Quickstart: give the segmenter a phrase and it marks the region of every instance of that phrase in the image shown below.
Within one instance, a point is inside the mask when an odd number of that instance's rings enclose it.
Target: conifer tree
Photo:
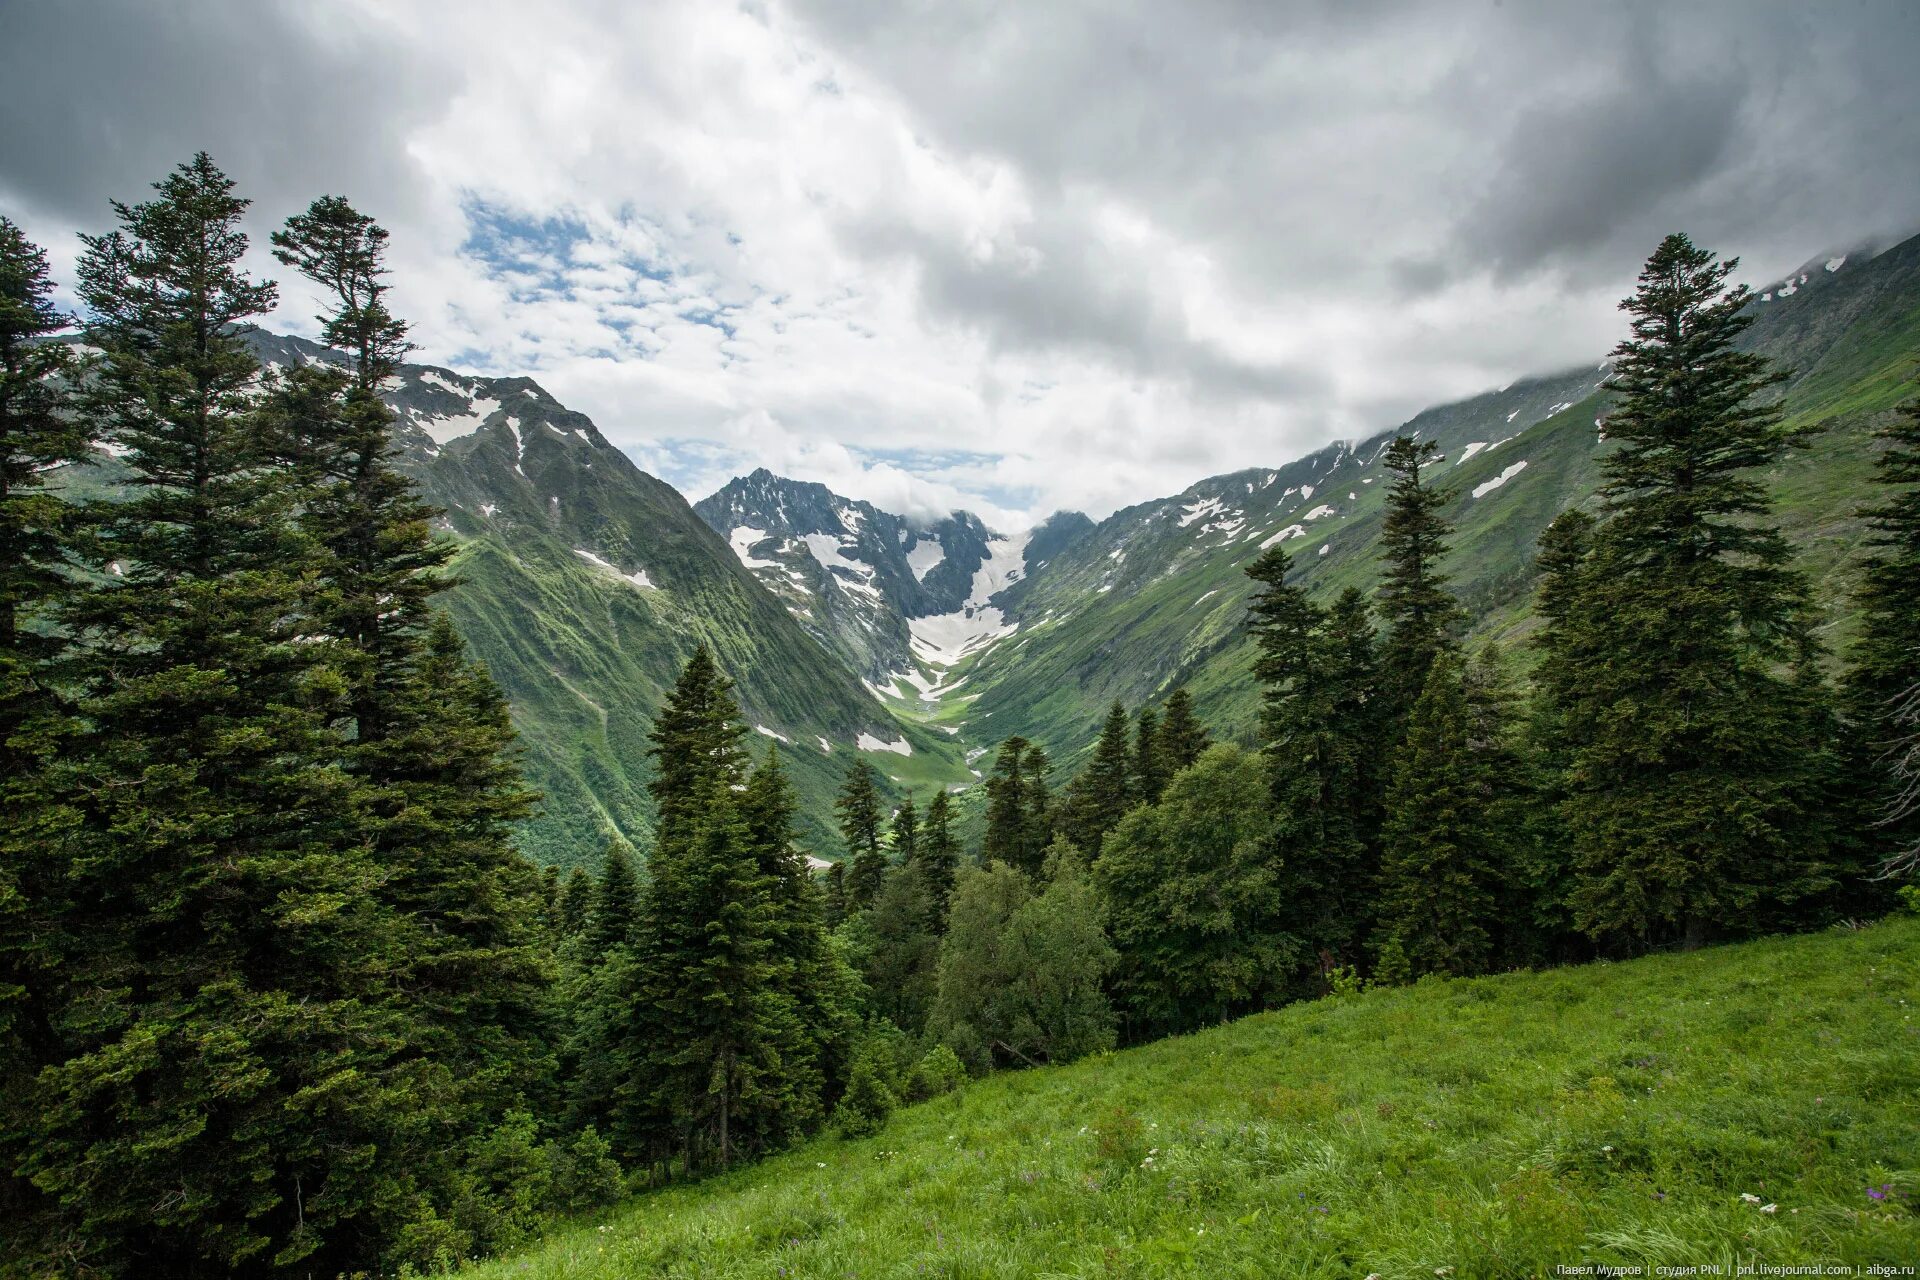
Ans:
[[[826,884],[823,907],[825,922],[829,928],[836,928],[848,917],[850,908],[846,884],[846,862],[840,861],[830,864],[825,873]]]
[[[1435,655],[1452,643],[1453,633],[1464,616],[1438,566],[1446,551],[1447,522],[1439,513],[1447,498],[1423,481],[1422,470],[1437,458],[1438,445],[1402,436],[1388,444],[1382,464],[1392,474],[1381,531],[1381,554],[1386,566],[1379,594],[1379,608],[1386,632],[1380,655],[1382,689],[1387,717],[1396,734],[1423,689],[1427,669]]]
[[[1165,769],[1169,775],[1194,766],[1210,744],[1209,735],[1194,713],[1191,696],[1185,688],[1174,690],[1165,705],[1159,732],[1159,742]]]
[[[1135,755],[1129,739],[1128,715],[1124,706],[1116,700],[1110,709],[1090,760],[1068,789],[1064,804],[1067,822],[1075,843],[1091,857],[1097,857],[1104,834],[1115,826],[1136,801],[1134,779]],[[1153,739],[1149,735],[1148,745],[1153,750]]]
[[[866,976],[872,1011],[913,1036],[924,1028],[934,989],[939,933],[935,926],[935,906],[920,862],[910,861],[889,867],[868,916]]]
[[[1286,582],[1292,559],[1281,545],[1263,552],[1246,571],[1260,586],[1248,606],[1257,649],[1255,673],[1263,688],[1262,739],[1269,780],[1273,860],[1285,870],[1288,899],[1296,910],[1295,932],[1334,961],[1352,958],[1356,942],[1367,932],[1372,872],[1370,852],[1355,804],[1365,785],[1372,743],[1366,724],[1342,716],[1363,673],[1350,672],[1356,638],[1336,645],[1327,628],[1327,616],[1298,585]]]
[[[661,851],[677,853],[686,847],[704,826],[711,797],[742,783],[746,770],[744,753],[739,745],[744,729],[739,724],[730,681],[720,673],[707,646],[702,642],[688,660],[652,730],[650,754],[655,762],[655,777],[648,785],[657,814],[657,845]]]
[[[1135,794],[1145,803],[1157,803],[1168,777],[1174,768],[1167,754],[1158,715],[1149,708],[1142,707],[1137,716],[1131,759],[1131,781]]]
[[[29,1120],[13,1109],[30,1105],[32,1077],[61,1056],[54,1021],[65,943],[82,943],[59,930],[60,830],[71,814],[49,762],[74,727],[53,690],[54,667],[65,648],[63,638],[43,623],[72,586],[64,565],[77,532],[73,509],[44,486],[48,472],[86,459],[87,439],[69,400],[75,364],[68,345],[46,340],[71,322],[51,304],[45,253],[0,216],[0,810],[8,816],[0,825],[0,1220],[0,1252],[17,1233],[21,1257],[41,1199],[14,1171],[22,1155],[14,1142]]]
[[[1858,594],[1862,617],[1846,683],[1846,708],[1854,727],[1853,773],[1865,780],[1865,807],[1882,875],[1911,878],[1920,868],[1920,813],[1911,802],[1913,774],[1901,768],[1911,727],[1900,716],[1920,687],[1920,399],[1909,401],[1879,433],[1886,446],[1877,462],[1877,477],[1888,493],[1869,513],[1872,552]]]
[[[871,905],[880,885],[887,863],[880,841],[883,821],[873,768],[857,756],[847,770],[835,807],[850,866],[845,885],[849,911],[864,909]]]
[[[1493,958],[1501,856],[1492,803],[1492,755],[1501,742],[1478,742],[1468,703],[1463,665],[1455,654],[1443,651],[1430,666],[1425,687],[1411,714],[1405,739],[1396,753],[1383,837],[1379,921],[1374,942],[1381,981],[1406,982],[1429,973],[1463,976],[1486,972]]]
[[[590,922],[586,930],[587,953],[595,960],[603,960],[613,948],[631,945],[635,937],[639,908],[639,883],[628,853],[618,841],[610,841],[604,855],[604,868],[595,890]]]
[[[98,512],[99,541],[86,555],[102,586],[67,604],[62,621],[91,637],[74,670],[82,723],[68,783],[77,808],[66,840],[71,894],[56,927],[86,941],[69,959],[68,1003],[58,1013],[65,1060],[39,1077],[26,1174],[61,1208],[61,1246],[107,1273],[200,1274],[211,1270],[348,1269],[375,1261],[380,1220],[418,1169],[441,1167],[428,1133],[437,1116],[414,1095],[433,1065],[405,1055],[411,1031],[385,1002],[396,922],[378,894],[384,879],[358,830],[360,801],[328,728],[344,685],[322,646],[303,643],[304,610],[317,557],[290,517],[298,496],[270,466],[251,412],[258,370],[239,333],[275,296],[241,272],[243,199],[203,153],[157,184],[154,200],[115,208],[119,229],[87,240],[80,275],[90,343],[103,353],[87,394],[92,419],[125,450],[134,496]]]
[[[584,934],[592,917],[592,905],[596,887],[595,879],[582,868],[575,867],[564,882],[560,897],[561,932],[568,938],[580,937]]]
[[[777,1047],[784,1030],[773,946],[774,908],[766,877],[760,872],[731,793],[716,789],[704,796],[703,820],[689,841],[661,845],[654,858],[644,901],[635,1007],[651,1034],[640,1039],[653,1104],[668,1121],[684,1164],[691,1169],[732,1164],[744,1137],[752,1135],[782,1100]]]
[[[1822,808],[1831,782],[1832,757],[1804,582],[1793,569],[1757,472],[1797,441],[1781,429],[1779,409],[1755,401],[1780,378],[1763,357],[1735,350],[1735,340],[1752,322],[1745,288],[1726,284],[1735,266],[1673,234],[1651,256],[1625,309],[1633,331],[1614,351],[1614,394],[1602,491],[1606,511],[1551,658],[1571,665],[1550,679],[1568,701],[1562,710],[1573,749],[1565,815],[1572,830],[1578,877],[1572,891],[1573,919],[1590,936],[1628,947],[1675,939],[1696,946],[1717,929],[1744,932],[1787,923],[1778,913],[1830,886]]]
[[[951,803],[949,794],[943,789],[936,792],[929,804],[918,838],[917,853],[932,906],[935,932],[944,932],[952,888],[959,864],[959,843],[951,828]]]
[[[1051,837],[1052,803],[1044,779],[1050,766],[1041,747],[1018,735],[1003,742],[996,757],[994,773],[986,782],[988,797],[987,824],[982,853],[985,861],[1002,861],[1034,877],[1041,874],[1045,848]]]
[[[912,795],[909,791],[904,795],[894,816],[891,828],[892,840],[892,856],[895,863],[904,864],[916,862],[920,827],[917,809]]]
[[[286,410],[279,425],[282,446],[307,485],[301,520],[324,552],[321,624],[342,643],[338,664],[350,682],[349,706],[355,743],[376,745],[385,735],[389,704],[410,676],[410,662],[429,623],[431,597],[447,585],[438,572],[452,553],[452,543],[433,538],[429,522],[441,512],[421,501],[413,485],[391,465],[393,412],[379,398],[408,349],[407,328],[384,304],[386,231],[338,196],[317,199],[272,236],[275,257],[325,290],[330,306],[321,319],[322,340],[345,358],[346,371],[316,363],[280,376]]]

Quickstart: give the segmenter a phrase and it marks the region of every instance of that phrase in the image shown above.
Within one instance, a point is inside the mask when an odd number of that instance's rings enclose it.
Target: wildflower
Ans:
[[[1866,1193],[1871,1200],[1878,1201],[1883,1201],[1887,1199],[1888,1194],[1891,1189],[1891,1184],[1884,1184],[1878,1187],[1869,1188]]]
[[[1760,1197],[1750,1193],[1741,1193],[1741,1199],[1745,1202],[1755,1204],[1760,1203]]]
[[[823,1169],[827,1166],[822,1162],[817,1162],[816,1165],[817,1168]]]
[[[1769,1203],[1760,1207],[1760,1212],[1768,1214],[1776,1214],[1779,1206],[1775,1203]]]

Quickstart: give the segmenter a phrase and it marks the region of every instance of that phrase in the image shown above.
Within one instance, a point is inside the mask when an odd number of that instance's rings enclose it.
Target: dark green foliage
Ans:
[[[1260,586],[1248,606],[1259,655],[1255,671],[1263,687],[1262,741],[1268,773],[1274,865],[1285,868],[1285,895],[1293,905],[1299,939],[1336,961],[1353,962],[1370,920],[1375,851],[1371,843],[1375,820],[1372,812],[1381,748],[1374,711],[1375,675],[1371,633],[1363,601],[1343,597],[1337,619],[1332,619],[1286,579],[1292,562],[1282,546],[1264,552],[1246,571]]]
[[[1480,728],[1496,736],[1483,741],[1469,710],[1464,665],[1455,653],[1441,653],[1430,666],[1425,687],[1410,716],[1406,738],[1395,753],[1384,828],[1375,947],[1379,980],[1403,983],[1430,973],[1464,976],[1486,972],[1494,957],[1497,901],[1504,859],[1493,799],[1493,755],[1504,748],[1504,729],[1496,722]]]
[[[578,937],[584,932],[592,916],[595,881],[583,868],[575,867],[569,874],[560,892],[560,931],[568,938]]]
[[[886,1078],[890,1074],[883,1049],[870,1043],[855,1056],[847,1087],[834,1112],[834,1124],[843,1137],[854,1138],[869,1136],[883,1128],[899,1101]]]
[[[1159,716],[1149,708],[1142,708],[1137,716],[1131,759],[1131,782],[1134,793],[1145,803],[1157,803],[1173,767],[1166,751]]]
[[[933,906],[935,931],[944,931],[950,897],[960,858],[959,843],[952,830],[951,801],[948,793],[941,789],[930,802],[918,836],[917,856]]]
[[[1387,495],[1380,536],[1380,555],[1385,564],[1377,603],[1386,633],[1381,649],[1381,680],[1387,718],[1396,726],[1403,722],[1424,686],[1426,670],[1436,654],[1449,645],[1465,614],[1447,588],[1448,579],[1438,568],[1446,552],[1447,522],[1438,514],[1449,495],[1423,482],[1422,469],[1437,459],[1438,445],[1399,435],[1386,449],[1382,463],[1394,478]]]
[[[1565,814],[1578,873],[1570,895],[1574,922],[1591,937],[1627,947],[1677,940],[1695,946],[1713,933],[1749,933],[1787,923],[1794,905],[1831,886],[1822,799],[1832,786],[1833,757],[1804,582],[1793,570],[1756,474],[1795,441],[1755,398],[1780,379],[1762,357],[1736,350],[1733,342],[1752,321],[1745,287],[1726,287],[1733,268],[1675,234],[1646,263],[1637,292],[1624,303],[1634,334],[1616,348],[1612,389],[1620,399],[1606,426],[1615,448],[1603,458],[1605,518],[1578,566],[1566,565],[1581,539],[1572,528],[1552,546],[1548,607],[1561,616],[1549,630],[1545,685],[1570,748]]]
[[[627,851],[618,843],[609,843],[605,856],[603,871],[595,890],[589,921],[584,932],[588,956],[596,960],[603,959],[613,947],[632,945],[639,909],[639,882]]]
[[[720,673],[706,644],[700,644],[685,665],[655,723],[649,750],[657,770],[648,788],[656,807],[658,857],[670,857],[685,851],[701,834],[714,795],[726,793],[745,779],[745,755],[739,744],[743,733],[731,691],[731,681]]]
[[[1123,704],[1113,703],[1090,760],[1068,787],[1062,805],[1063,826],[1077,845],[1093,856],[1097,856],[1103,836],[1124,817],[1140,797],[1135,784],[1136,755],[1130,739],[1128,716]],[[1151,777],[1158,777],[1157,752],[1152,731],[1142,722]]]
[[[939,941],[934,905],[920,863],[912,862],[890,867],[866,917],[864,935],[867,957],[864,974],[870,990],[870,1010],[912,1035],[923,1029],[934,992]]]
[[[837,927],[849,915],[849,901],[846,886],[846,863],[842,861],[832,863],[825,871],[826,887],[824,893],[823,918],[829,928]]]
[[[1886,874],[1911,877],[1920,867],[1920,811],[1913,802],[1915,782],[1912,705],[1920,686],[1920,400],[1909,401],[1880,432],[1885,447],[1877,463],[1877,477],[1887,488],[1886,496],[1869,511],[1874,553],[1865,570],[1859,594],[1861,626],[1847,677],[1846,701],[1857,744],[1850,765],[1863,782],[1865,816],[1877,824],[1872,843]]]
[[[1024,738],[1014,737],[1003,742],[996,757],[994,773],[987,781],[987,826],[982,849],[982,860],[1003,862],[1033,877],[1040,874],[1053,823],[1053,803],[1045,781],[1050,765],[1042,748]]]
[[[849,766],[835,808],[850,865],[845,887],[849,909],[864,909],[872,904],[886,870],[887,860],[881,846],[883,818],[873,768],[857,756]]]
[[[41,624],[48,610],[66,595],[71,581],[62,566],[78,532],[72,508],[44,488],[46,473],[85,458],[88,444],[67,403],[73,361],[68,346],[43,340],[69,323],[51,304],[45,257],[10,221],[0,217],[0,811],[7,815],[0,823],[0,1136],[0,1219],[25,1223],[38,1197],[12,1170],[19,1156],[11,1139],[27,1122],[31,1077],[60,1054],[51,1022],[64,949],[50,923],[60,912],[59,834],[70,814],[46,765],[73,727],[50,683],[64,646],[58,633]]]
[[[911,863],[917,859],[920,826],[918,813],[911,791],[902,797],[891,824],[891,842],[892,860],[897,863]]]
[[[1208,732],[1195,715],[1191,696],[1185,688],[1175,690],[1167,700],[1159,728],[1158,742],[1163,766],[1168,775],[1195,765],[1210,744]]]
[[[1286,892],[1289,869],[1273,855],[1267,767],[1261,757],[1220,745],[1171,781],[1160,805],[1135,809],[1111,834],[1092,872],[1118,959],[1113,981],[1129,1039],[1188,1030],[1259,1007],[1278,992],[1307,957]]]

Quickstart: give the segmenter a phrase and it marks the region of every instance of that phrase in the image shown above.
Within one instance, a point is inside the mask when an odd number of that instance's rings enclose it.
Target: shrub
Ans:
[[[906,1095],[910,1101],[919,1101],[954,1092],[967,1082],[966,1068],[952,1049],[943,1044],[930,1049],[912,1068],[907,1078]]]
[[[883,1128],[896,1104],[896,1098],[885,1077],[886,1073],[879,1054],[864,1048],[854,1062],[845,1094],[841,1098],[834,1115],[835,1126],[844,1138],[869,1137]]]

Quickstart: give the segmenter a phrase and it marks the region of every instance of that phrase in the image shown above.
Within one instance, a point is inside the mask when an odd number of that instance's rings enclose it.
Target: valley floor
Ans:
[[[872,1140],[826,1139],[716,1180],[648,1195],[519,1255],[473,1269],[472,1280],[606,1280],[642,1276],[758,1277],[1297,1276],[1455,1277],[1553,1275],[1555,1266],[1715,1267],[1730,1277],[1738,1266],[1913,1267],[1920,1260],[1920,922],[1910,916],[1866,928],[1548,972],[1438,983],[1306,1004],[1062,1068],[1002,1074],[901,1112]]]

